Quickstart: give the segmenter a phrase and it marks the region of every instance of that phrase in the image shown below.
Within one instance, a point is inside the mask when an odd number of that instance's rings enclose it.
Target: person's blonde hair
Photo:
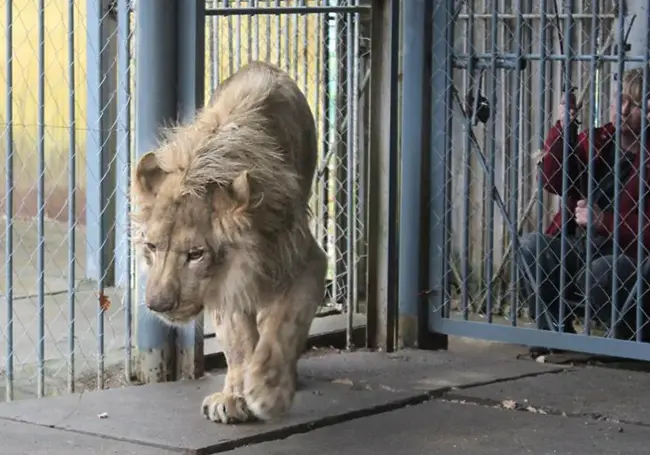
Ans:
[[[628,98],[635,103],[640,106],[642,105],[643,97],[643,67],[626,70],[623,74],[622,83],[622,92],[623,96]],[[644,82],[648,88],[647,93],[648,98],[650,98],[650,77]]]

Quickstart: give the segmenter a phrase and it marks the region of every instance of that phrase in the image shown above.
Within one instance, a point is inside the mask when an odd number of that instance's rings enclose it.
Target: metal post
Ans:
[[[650,21],[649,6],[647,1],[637,0],[626,0],[620,4],[619,14],[614,24],[617,38],[617,46],[622,46],[619,59],[628,58],[643,57],[645,61],[620,61],[611,63],[612,72],[616,77],[616,83],[611,85],[612,95],[616,95],[621,110],[621,71],[647,66],[648,47]],[[646,275],[648,269],[647,260],[647,254],[643,254],[643,242],[639,241],[637,264],[636,290],[629,295],[625,302],[617,302],[622,310],[617,309],[615,300],[612,304],[612,310],[610,327],[606,336],[613,336],[617,325],[623,324],[622,320],[625,313],[636,305],[636,339],[640,342],[645,334],[643,328],[644,323],[643,311],[644,307],[643,294],[647,288]],[[639,206],[645,206],[644,200],[645,185],[641,182],[639,190]],[[641,133],[641,151],[646,149],[647,134]],[[647,170],[642,163],[639,180],[643,183]],[[642,225],[644,221],[643,217],[639,217],[639,223],[637,229],[637,235],[641,237]],[[622,182],[617,181],[617,192],[621,193]],[[641,163],[647,158],[642,151]],[[618,132],[620,125],[617,124],[617,138],[620,133]],[[646,122],[642,122],[642,127],[647,127]],[[616,290],[616,286],[612,286],[612,293]],[[617,226],[619,221],[617,216],[615,220]],[[644,75],[648,74],[647,67]],[[644,113],[648,108],[643,108]],[[643,119],[647,115],[642,115]]]
[[[434,3],[431,48],[432,54],[430,148],[430,182],[431,186],[429,197],[430,205],[429,258],[429,283],[427,288],[430,306],[430,329],[435,331],[439,323],[443,321],[447,297],[446,276],[448,269],[447,241],[448,227],[448,196],[449,168],[448,163],[451,133],[450,116],[452,101],[452,82],[448,76],[452,70],[451,59],[452,16],[453,4],[452,0],[438,0]]]
[[[371,106],[370,145],[373,155],[370,161],[368,201],[369,206],[368,237],[368,274],[367,343],[370,348],[380,349],[394,351],[396,336],[397,290],[397,231],[396,227],[397,169],[397,129],[399,26],[399,0],[381,0],[373,3],[372,18]]]
[[[323,93],[322,124],[323,138],[321,147],[321,151],[319,175],[319,195],[318,199],[320,202],[319,212],[320,229],[318,232],[321,246],[326,254],[330,257],[329,238],[328,230],[329,222],[329,210],[328,206],[329,196],[329,182],[330,178],[329,169],[329,160],[330,150],[332,146],[331,141],[331,105],[332,101],[331,97],[330,68],[330,55],[331,51],[330,44],[331,27],[328,14],[323,19],[324,39],[322,44],[323,52],[323,79],[325,86]],[[331,297],[333,303],[336,303],[335,297],[332,286],[329,287],[332,288]]]
[[[45,92],[45,9],[44,0],[38,0],[38,45],[37,56],[38,60],[37,97],[38,110],[37,115],[37,136],[38,140],[37,151],[38,158],[37,203],[38,208],[37,217],[37,233],[39,239],[37,249],[37,332],[38,342],[36,346],[37,362],[37,397],[43,397],[45,393],[45,259],[44,253],[45,235],[44,225],[45,205],[45,132],[44,128],[45,108],[44,96]]]
[[[350,203],[351,196],[348,192],[348,184],[352,170],[348,166],[346,158],[349,152],[348,136],[344,133],[350,128],[347,120],[351,114],[348,104],[347,90],[351,73],[351,68],[347,67],[347,56],[351,50],[347,45],[345,34],[350,26],[346,19],[347,15],[337,14],[335,21],[336,84],[335,109],[333,109],[334,126],[335,162],[335,173],[336,177],[334,201],[334,250],[335,262],[333,284],[333,295],[335,303],[344,302],[347,306],[351,303],[346,299],[347,293],[347,278],[351,265],[346,262],[346,254],[350,246],[348,242],[351,238],[350,225],[351,221],[346,210]]]
[[[5,8],[5,123],[5,151],[6,155],[5,162],[5,215],[6,219],[5,238],[5,293],[4,298],[6,313],[6,324],[4,328],[5,346],[5,401],[12,401],[14,397],[14,305],[14,263],[13,259],[14,249],[14,228],[13,224],[14,208],[14,137],[13,59],[13,35],[14,15],[12,2],[7,2]]]
[[[124,354],[125,366],[124,373],[127,380],[131,379],[133,373],[132,368],[132,349],[133,345],[132,330],[133,301],[132,296],[132,247],[130,235],[130,222],[129,218],[131,210],[130,198],[132,163],[131,94],[131,33],[130,0],[117,0],[117,13],[119,42],[118,61],[118,81],[119,85],[118,98],[119,113],[118,118],[118,148],[117,153],[118,171],[116,179],[117,188],[116,201],[117,211],[116,216],[117,222],[116,255],[116,286],[124,286],[123,305],[125,315]]]
[[[177,46],[178,90],[178,111],[181,122],[192,121],[196,110],[203,106],[204,101],[205,67],[204,61],[205,49],[205,0],[199,0],[189,1],[183,0],[183,7],[178,6],[178,24],[177,28],[178,38]],[[203,375],[204,335],[204,320],[202,315],[193,322],[178,329],[177,364],[177,379],[196,378]]]
[[[175,89],[177,82],[177,30],[178,12],[176,0],[138,0],[137,7],[135,58],[137,62],[136,67],[136,115],[137,121],[135,138],[136,144],[136,156],[140,157],[157,145],[161,125],[177,121],[177,94]],[[146,383],[173,380],[175,376],[175,361],[174,330],[156,317],[143,305],[136,305],[136,346],[138,354],[136,373],[139,380]],[[145,281],[137,272],[136,277],[136,302],[143,302]]]
[[[75,75],[76,66],[75,45],[75,5],[73,0],[68,0],[67,11],[68,21],[68,56],[69,118],[70,123],[69,134],[68,175],[68,294],[68,374],[67,383],[69,393],[75,393],[75,350],[76,338],[75,334],[76,306],[76,269],[77,263],[76,240],[76,191],[77,187],[76,178],[77,163],[76,158],[77,141],[76,136],[76,116]]]
[[[421,291],[426,288],[426,284],[422,283],[421,262],[423,240],[421,233],[422,206],[424,183],[422,175],[425,160],[422,152],[426,146],[424,138],[426,116],[425,111],[424,94],[428,92],[429,78],[425,49],[429,41],[426,35],[430,20],[427,16],[430,12],[425,0],[415,0],[403,3],[402,84],[401,151],[399,256],[399,309],[398,330],[400,347],[423,347],[422,342],[428,333],[426,325],[426,314],[421,314]]]
[[[359,16],[359,67],[360,77],[357,85],[359,91],[357,113],[357,131],[362,133],[355,135],[358,141],[358,187],[357,216],[362,220],[356,245],[357,271],[355,280],[356,286],[355,292],[359,301],[366,301],[367,279],[367,233],[368,229],[367,202],[369,147],[368,148],[369,136],[369,107],[370,65],[371,61],[369,40],[364,39],[370,35],[371,27],[371,14],[365,14]],[[362,0],[363,3],[369,4],[371,0]]]
[[[115,286],[125,287],[125,304],[130,306],[131,268],[131,249],[129,229],[131,158],[132,133],[131,129],[131,31],[130,8],[131,0],[117,0],[116,9],[118,50],[117,65],[118,78],[117,101],[117,121],[116,178],[115,202],[116,208],[115,249]]]
[[[87,49],[88,63],[86,72],[87,88],[87,121],[88,127],[86,149],[87,182],[86,187],[86,256],[87,260],[86,273],[87,278],[98,281],[99,292],[105,286],[114,286],[115,201],[114,203],[115,171],[114,161],[116,148],[115,130],[117,111],[115,92],[117,84],[116,80],[117,74],[115,62],[117,57],[117,23],[108,13],[112,0],[87,0]],[[103,328],[99,327],[98,332],[103,334]]]
[[[356,115],[354,108],[356,74],[357,68],[354,61],[355,53],[355,44],[354,32],[357,21],[357,15],[346,14],[346,62],[345,66],[348,71],[346,78],[346,118],[347,122],[346,133],[346,167],[347,171],[346,190],[346,210],[347,226],[345,260],[347,267],[346,272],[345,299],[347,311],[346,316],[346,347],[351,350],[353,346],[352,338],[354,315],[356,309],[354,305],[355,297],[355,283],[354,279],[355,259],[354,255],[357,225],[355,217],[355,206],[354,187],[356,176],[355,164],[356,160],[356,150],[354,146],[356,142],[354,126]]]
[[[625,70],[625,59],[627,51],[625,44],[625,2],[621,2],[619,6],[618,19],[616,23],[617,49],[618,59],[615,72],[616,78],[615,88],[617,112],[615,124],[615,133],[614,142],[616,150],[621,150],[622,113],[623,105],[623,95],[622,90],[623,74]],[[621,168],[620,153],[616,153],[614,160],[614,172],[615,178],[613,207],[614,211],[613,222],[614,227],[612,235],[613,244],[612,265],[611,273],[613,277],[618,277],[618,259],[621,253],[619,232],[620,234],[620,202],[623,189],[620,172]],[[614,322],[618,320],[618,311],[619,309],[617,300],[618,296],[618,279],[611,280],[611,295],[610,318],[612,329]],[[614,331],[610,330],[610,335],[613,335]]]
[[[622,8],[624,14],[623,29],[627,35],[627,43],[629,46],[626,51],[627,56],[641,57],[645,55],[646,35],[648,25],[648,12],[649,6],[647,0],[624,0],[618,8]],[[643,67],[644,61],[638,61],[636,62],[625,62],[625,69],[629,69],[637,67]],[[616,63],[613,63],[614,72],[616,72],[615,67]],[[616,23],[613,27],[617,27]]]

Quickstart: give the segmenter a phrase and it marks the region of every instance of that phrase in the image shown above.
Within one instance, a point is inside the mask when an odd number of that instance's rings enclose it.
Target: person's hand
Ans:
[[[575,95],[572,92],[569,96],[570,100],[569,112],[570,118],[571,123],[576,119],[578,107],[577,108],[577,103]],[[565,114],[566,110],[565,105],[565,97],[563,93],[561,100],[559,110],[559,119],[560,127],[564,125]]]
[[[576,223],[581,226],[587,226],[588,222],[588,216],[589,208],[586,200],[578,200],[574,215]],[[600,227],[602,224],[602,213],[600,209],[595,205],[592,210],[592,222],[595,227]]]

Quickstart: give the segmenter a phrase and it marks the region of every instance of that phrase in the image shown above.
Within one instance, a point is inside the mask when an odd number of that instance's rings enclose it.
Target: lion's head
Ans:
[[[236,271],[243,274],[248,263],[246,255],[237,254],[246,240],[251,223],[249,208],[251,195],[248,172],[243,171],[227,185],[214,183],[205,186],[203,191],[190,191],[186,185],[186,172],[169,171],[162,166],[157,154],[150,151],[139,160],[135,173],[134,191],[139,200],[140,207],[135,220],[137,234],[134,240],[143,258],[147,274],[145,305],[170,323],[183,323],[189,321],[203,310],[205,302],[219,293],[223,296],[225,289],[222,283],[229,272]]]

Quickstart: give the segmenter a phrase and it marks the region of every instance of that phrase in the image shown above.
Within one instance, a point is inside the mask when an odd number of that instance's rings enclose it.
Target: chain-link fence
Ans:
[[[5,22],[0,49],[4,83],[0,95],[3,106],[2,153],[2,263],[0,332],[2,349],[0,371],[7,400],[115,386],[131,381],[134,366],[135,264],[129,237],[130,176],[135,157],[135,29],[138,5],[128,0],[61,1],[57,2],[11,0],[0,7]],[[312,205],[314,231],[330,259],[328,294],[321,314],[348,312],[350,328],[357,312],[363,311],[364,267],[364,170],[367,154],[367,88],[369,61],[367,18],[358,2],[306,1],[206,1],[206,101],[217,85],[247,62],[258,59],[274,62],[291,74],[307,96],[317,122],[319,134],[319,164]]]
[[[131,16],[127,3],[63,1],[55,2],[15,0],[2,3],[4,32],[0,41],[3,87],[0,93],[2,104],[2,197],[2,290],[1,343],[3,347],[1,372],[7,400],[105,385],[106,374],[119,370],[109,381],[121,382],[125,354],[130,359],[130,259],[127,228],[131,122],[130,117]]]
[[[646,5],[636,2],[550,0],[538,2],[491,2],[461,1],[433,2],[433,116],[445,112],[445,121],[432,130],[434,160],[443,166],[441,183],[432,197],[444,200],[434,210],[434,222],[446,240],[439,245],[444,253],[441,276],[444,295],[433,307],[433,327],[438,331],[547,347],[648,359],[642,344],[622,340],[646,341],[647,335],[647,290],[648,205],[645,201],[646,160],[646,130],[648,45]],[[570,123],[568,104],[572,103],[577,119]]]

